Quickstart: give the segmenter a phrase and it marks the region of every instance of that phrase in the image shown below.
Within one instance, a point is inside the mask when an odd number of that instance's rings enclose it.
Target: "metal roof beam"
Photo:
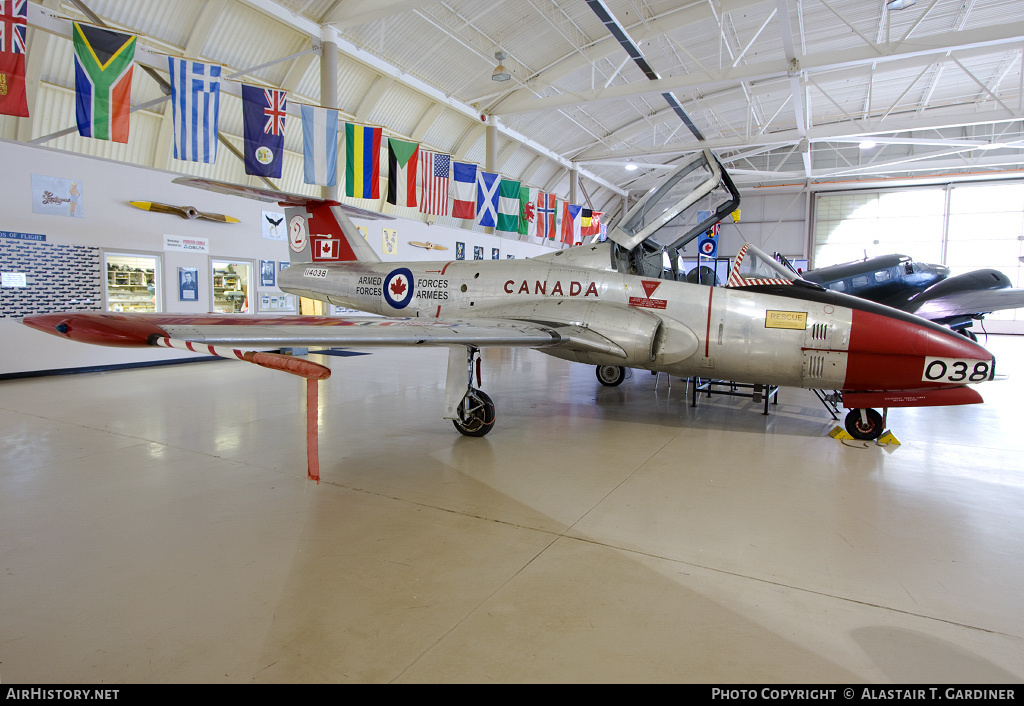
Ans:
[[[475,121],[481,121],[482,116],[474,107],[461,102],[351,43],[341,37],[333,26],[322,26],[269,0],[241,0],[246,4],[291,27],[316,39],[333,41],[342,55],[349,59],[360,63],[383,76],[388,77],[407,87],[456,112]],[[507,138],[515,140],[566,168],[571,168],[571,162],[562,156],[496,121],[498,131]],[[624,193],[622,189],[595,175],[587,173],[586,177],[619,195]]]
[[[989,48],[1010,44],[1019,44],[1024,32],[1024,20],[995,26],[918,38],[912,45],[905,47],[901,42],[877,45],[883,52],[882,56],[877,53],[876,45],[803,57],[799,59],[798,70],[802,72],[821,72],[945,53],[973,50],[985,53]],[[499,116],[544,110],[585,102],[628,98],[676,90],[701,90],[748,81],[787,77],[792,69],[791,62],[784,59],[763,62],[725,69],[710,77],[684,75],[651,81],[557,95],[545,98],[523,98],[506,100],[495,113]]]
[[[871,126],[865,131],[857,130],[849,121],[817,126],[809,128],[805,137],[810,142],[860,142],[865,140],[867,135],[886,135],[930,129],[955,128],[1005,123],[1024,119],[1024,113],[1010,116],[981,115],[972,107],[960,112],[951,112],[929,118],[923,118],[915,114],[898,120],[890,118],[884,126]],[[798,143],[803,138],[792,129],[758,136],[749,140],[721,139],[710,140],[702,146],[716,151],[749,149],[764,146],[786,146]],[[701,149],[695,146],[678,145],[655,149],[590,151],[580,158],[589,162],[600,161],[604,158],[619,160],[642,157],[647,158],[662,158],[690,153]],[[902,142],[899,137],[894,137],[892,142]],[[877,138],[871,137],[877,142],[886,141]]]

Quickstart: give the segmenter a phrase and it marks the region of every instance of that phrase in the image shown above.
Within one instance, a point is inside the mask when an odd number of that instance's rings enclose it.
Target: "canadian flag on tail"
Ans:
[[[311,236],[310,240],[312,252],[312,257],[313,261],[336,261],[340,259],[341,247],[341,240],[329,237]]]

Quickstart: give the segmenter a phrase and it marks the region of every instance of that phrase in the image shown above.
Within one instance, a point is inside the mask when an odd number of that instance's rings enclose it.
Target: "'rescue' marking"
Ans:
[[[802,312],[766,310],[765,328],[801,330],[806,330],[807,312]]]

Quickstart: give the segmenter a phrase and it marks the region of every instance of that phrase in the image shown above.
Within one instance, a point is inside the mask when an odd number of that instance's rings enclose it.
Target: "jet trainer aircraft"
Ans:
[[[528,259],[383,263],[347,217],[359,210],[330,201],[183,178],[174,181],[276,201],[286,209],[292,265],[279,274],[279,286],[284,291],[385,317],[237,317],[93,312],[33,315],[23,322],[41,331],[86,343],[129,346],[172,345],[217,352],[214,346],[236,347],[433,345],[450,347],[444,413],[464,435],[484,436],[496,420],[495,404],[479,386],[479,348],[489,346],[525,346],[562,359],[596,366],[601,384],[619,384],[627,367],[667,372],[671,375],[841,391],[848,431],[860,439],[878,438],[885,420],[874,408],[969,404],[983,400],[968,384],[994,379],[995,360],[987,350],[952,331],[924,319],[800,280],[755,248],[744,247],[725,288],[689,283],[678,275],[678,249],[738,208],[739,193],[709,150],[694,155],[637,203],[611,231],[607,242],[586,244]],[[666,252],[674,264],[668,272],[662,267]],[[287,369],[280,361],[267,365]]]
[[[906,255],[892,254],[810,270],[802,274],[803,278],[832,290],[874,301],[950,327],[973,339],[975,335],[970,329],[974,321],[991,312],[1024,307],[1024,289],[1014,288],[1006,275],[994,269],[981,269],[950,277],[949,267],[916,262]]]

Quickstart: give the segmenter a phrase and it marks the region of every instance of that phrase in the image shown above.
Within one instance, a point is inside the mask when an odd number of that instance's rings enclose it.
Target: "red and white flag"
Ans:
[[[420,177],[422,189],[419,210],[424,213],[438,215],[448,215],[448,207],[451,155],[421,150],[420,159]]]
[[[27,102],[25,70],[27,15],[27,0],[0,0],[0,114],[22,117],[29,117]]]
[[[312,256],[313,261],[334,261],[340,259],[341,245],[341,240],[336,238],[311,236],[310,240]]]

